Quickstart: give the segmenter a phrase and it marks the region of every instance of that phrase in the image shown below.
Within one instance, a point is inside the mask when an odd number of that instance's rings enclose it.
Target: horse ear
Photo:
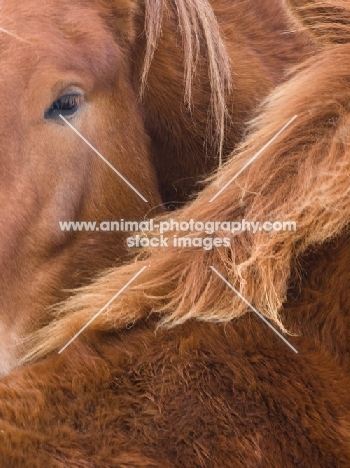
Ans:
[[[301,25],[314,35],[319,42],[324,43],[346,43],[350,42],[350,9],[348,0],[285,0],[291,9],[293,15]]]

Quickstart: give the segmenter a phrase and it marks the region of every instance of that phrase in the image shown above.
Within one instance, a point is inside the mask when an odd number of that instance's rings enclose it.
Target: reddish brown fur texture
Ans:
[[[2,74],[0,89],[3,116],[0,126],[1,190],[0,250],[1,288],[0,317],[0,373],[7,373],[15,363],[20,336],[49,322],[48,306],[69,296],[68,290],[86,283],[98,272],[107,267],[119,264],[129,256],[121,233],[61,232],[58,221],[98,221],[122,219],[139,220],[162,211],[171,202],[175,207],[187,200],[196,187],[197,180],[218,165],[220,151],[224,159],[241,138],[245,121],[251,117],[257,104],[285,75],[287,69],[313,50],[307,34],[296,32],[293,20],[277,1],[266,0],[249,11],[236,2],[212,1],[212,8],[206,0],[111,1],[103,0],[48,2],[2,0],[0,10],[0,46]],[[61,95],[76,89],[84,95],[83,105],[70,122],[149,200],[147,205],[105,165],[68,126],[56,121],[44,119],[44,113]],[[265,37],[267,30],[276,40],[276,48],[272,54]]]
[[[312,2],[312,8],[325,15],[318,28],[335,21],[328,38],[326,31],[314,35],[320,40],[318,49],[298,67],[268,96],[234,153],[195,200],[174,213],[163,215],[159,220],[229,220],[245,218],[256,221],[289,219],[297,223],[297,232],[243,233],[231,237],[231,247],[205,251],[199,248],[144,249],[133,263],[109,270],[57,308],[56,319],[34,333],[26,343],[25,365],[0,381],[0,460],[5,467],[103,468],[118,467],[208,467],[268,468],[295,467],[345,468],[350,466],[350,362],[349,358],[350,260],[349,226],[350,214],[349,104],[350,46],[334,40],[335,29],[340,37],[343,27],[338,28],[341,8],[347,16],[347,2],[333,2],[332,8],[324,10],[325,2]],[[289,333],[288,340],[299,350],[296,355],[209,269],[213,265],[270,321]],[[144,265],[148,268],[60,356],[56,353]],[[298,117],[219,197],[209,201],[295,113]],[[302,14],[299,21],[308,27],[310,20]]]
[[[301,282],[302,293],[297,298],[292,290],[283,312],[285,325],[301,336],[292,340],[300,354],[295,354],[255,317],[247,315],[238,321],[226,325],[192,321],[169,330],[163,329],[154,332],[158,322],[150,318],[119,334],[88,331],[82,343],[77,341],[61,356],[54,354],[38,363],[15,372],[1,383],[0,457],[8,466],[43,467],[47,465],[54,467],[228,467],[347,467],[350,461],[349,432],[350,404],[348,390],[350,385],[348,356],[349,336],[349,269],[350,253],[348,235],[336,242],[303,258],[302,263],[307,272]]]

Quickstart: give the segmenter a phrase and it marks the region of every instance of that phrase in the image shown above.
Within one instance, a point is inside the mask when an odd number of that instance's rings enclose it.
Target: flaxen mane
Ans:
[[[210,85],[212,91],[210,117],[215,130],[218,146],[220,164],[223,150],[225,131],[225,119],[227,115],[226,100],[227,94],[232,91],[232,78],[230,64],[230,59],[220,33],[219,26],[211,5],[208,0],[176,0],[172,3],[167,0],[146,0],[145,33],[147,43],[141,83],[141,97],[147,84],[147,78],[162,30],[163,17],[165,10],[172,8],[171,3],[175,4],[179,26],[179,31],[182,38],[185,70],[185,85],[184,100],[186,105],[191,108],[192,102],[193,80],[203,44],[205,48],[208,61],[208,70]]]

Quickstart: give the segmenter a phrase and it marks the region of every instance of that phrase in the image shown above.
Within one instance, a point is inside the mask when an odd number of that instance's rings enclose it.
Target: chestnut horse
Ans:
[[[98,271],[121,262],[128,254],[123,235],[118,233],[60,231],[59,221],[98,221],[123,219],[142,220],[147,215],[162,211],[164,204],[184,202],[195,189],[198,178],[217,166],[221,157],[225,158],[242,136],[245,121],[251,117],[258,102],[284,79],[286,69],[297,63],[314,48],[308,33],[300,32],[288,9],[277,0],[264,0],[257,3],[198,0],[90,0],[75,2],[64,1],[2,0],[0,4],[0,55],[2,74],[0,85],[2,116],[0,125],[1,189],[0,249],[1,289],[0,316],[0,374],[6,374],[15,363],[19,337],[51,320],[48,306],[68,296],[67,290],[85,284]],[[147,199],[148,204],[111,170],[60,116],[60,114]]]
[[[239,467],[350,467],[350,362],[349,358],[350,262],[349,224],[350,218],[349,152],[350,124],[350,44],[342,43],[344,24],[339,18],[350,18],[348,4],[340,2],[314,2],[319,10],[310,9],[308,19],[315,11],[321,29],[314,31],[320,42],[320,50],[302,64],[287,80],[270,94],[233,155],[193,202],[173,213],[159,217],[159,222],[199,220],[203,222],[240,220],[271,221],[294,220],[298,231],[246,231],[229,237],[230,245],[206,250],[198,247],[146,248],[133,263],[112,269],[65,302],[58,310],[57,319],[34,334],[27,346],[26,362],[42,359],[12,372],[0,382],[0,460],[5,467]],[[289,332],[288,340],[298,351],[297,355],[262,322],[216,272],[273,324]],[[140,272],[142,267],[147,267],[63,352],[57,353],[123,287]],[[202,239],[209,234],[188,231],[187,239]],[[292,122],[278,138],[272,139],[287,122]],[[215,234],[219,240],[228,234],[220,229]],[[148,236],[159,236],[158,228]]]

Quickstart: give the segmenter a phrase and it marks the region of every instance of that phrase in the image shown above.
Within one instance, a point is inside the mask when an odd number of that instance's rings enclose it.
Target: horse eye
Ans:
[[[68,93],[63,95],[52,104],[50,108],[46,111],[44,115],[45,119],[53,119],[58,118],[60,114],[64,117],[68,117],[71,116],[79,109],[80,105],[83,101],[83,96],[78,93]]]

